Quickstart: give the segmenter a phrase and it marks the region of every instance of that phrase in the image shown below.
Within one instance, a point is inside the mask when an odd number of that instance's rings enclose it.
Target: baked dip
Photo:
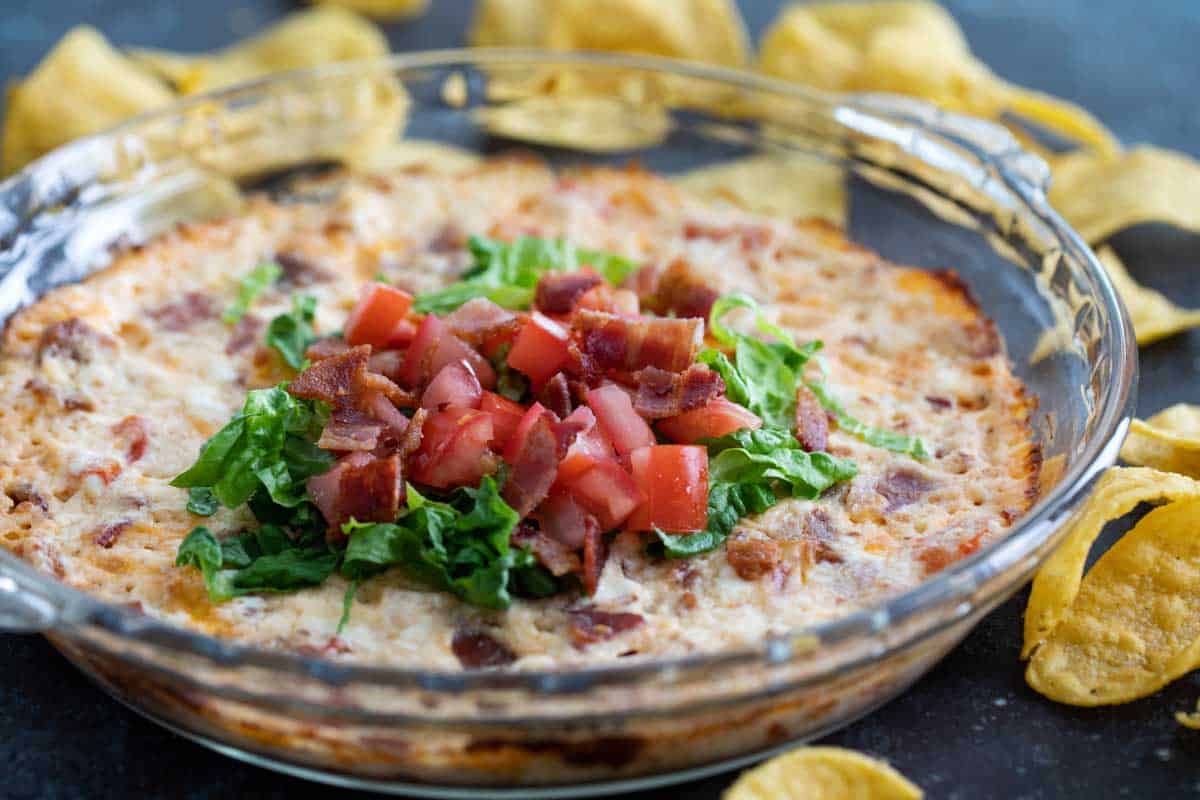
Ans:
[[[1040,456],[1027,421],[1034,403],[1011,372],[1000,337],[955,274],[891,265],[824,223],[772,218],[691,197],[661,177],[634,168],[557,172],[531,158],[499,158],[452,173],[413,168],[380,175],[334,174],[308,183],[299,201],[253,197],[239,216],[185,226],[119,254],[111,265],[82,283],[57,289],[9,321],[0,366],[0,542],[67,584],[180,626],[265,647],[374,664],[434,668],[541,669],[724,650],[840,616],[899,593],[1003,536],[1037,496]]]

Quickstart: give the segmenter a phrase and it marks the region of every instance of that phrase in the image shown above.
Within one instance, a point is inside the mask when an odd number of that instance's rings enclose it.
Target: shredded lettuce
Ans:
[[[177,566],[194,566],[201,571],[210,599],[218,603],[244,594],[283,593],[320,585],[335,571],[340,555],[330,548],[319,533],[292,539],[278,525],[265,525],[258,529],[220,541],[204,526],[194,528],[180,545],[175,562]]]
[[[257,297],[267,288],[278,280],[283,274],[282,268],[274,262],[264,262],[240,280],[238,294],[234,302],[222,315],[222,320],[228,324],[236,323],[246,314]]]
[[[272,319],[267,328],[266,335],[267,344],[277,350],[288,365],[299,371],[306,367],[305,351],[318,338],[312,326],[315,316],[316,298],[310,295],[295,295],[293,299],[293,309]]]
[[[578,248],[569,241],[522,237],[511,243],[473,236],[467,243],[475,263],[461,281],[443,289],[418,295],[412,308],[418,313],[447,314],[475,297],[485,297],[506,308],[525,309],[532,303],[538,281],[546,273],[552,271],[574,271],[585,265],[591,267],[612,284],[620,284],[637,266],[627,259],[613,254]]]
[[[349,540],[340,573],[357,582],[397,565],[413,578],[456,595],[469,604],[492,609],[507,609],[512,601],[511,585],[515,581],[522,586],[545,586],[546,581],[555,582],[527,550],[510,546],[509,538],[520,517],[500,496],[495,480],[485,476],[478,489],[459,489],[447,503],[426,499],[410,485],[407,490],[407,511],[394,523],[347,522],[342,528]]]
[[[306,501],[305,483],[308,478],[326,472],[334,462],[332,456],[314,445],[328,415],[323,404],[294,397],[282,385],[249,392],[242,410],[202,446],[196,463],[172,481],[171,486],[191,489],[207,488],[218,503],[228,508],[235,508],[247,502],[256,492],[264,491],[275,504],[292,509]]]

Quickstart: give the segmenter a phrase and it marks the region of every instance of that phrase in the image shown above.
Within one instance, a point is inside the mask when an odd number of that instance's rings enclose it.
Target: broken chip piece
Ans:
[[[1072,602],[1046,639],[1037,646],[1025,674],[1030,686],[1050,699],[1073,705],[1090,706],[1122,703],[1147,696],[1200,665],[1200,540],[1194,533],[1195,520],[1200,516],[1200,498],[1190,498],[1153,510],[1103,555],[1084,577]]]
[[[406,19],[420,15],[426,11],[430,0],[312,0],[316,4],[322,6],[332,6],[344,8],[374,18],[386,20]]]
[[[808,800],[919,800],[924,796],[922,790],[886,763],[851,750],[834,747],[802,747],[771,759],[743,774],[722,796],[723,800],[782,800],[789,798]]]
[[[1147,344],[1191,328],[1200,326],[1200,310],[1192,310],[1179,307],[1160,292],[1141,285],[1132,277],[1114,251],[1108,247],[1103,247],[1096,252],[1130,314],[1138,344]]]
[[[1161,222],[1200,233],[1200,163],[1184,154],[1144,145],[1112,158],[1086,152],[1071,152],[1052,159],[1053,180],[1049,195],[1052,204],[1089,243],[1102,242],[1118,231],[1140,223]]]
[[[955,111],[993,118],[1010,125],[1015,114],[1078,144],[1104,154],[1115,154],[1121,149],[1116,139],[1100,122],[1075,104],[1003,81],[971,53],[965,37],[952,16],[939,5],[927,0],[902,0],[898,2],[820,3],[797,5],[784,12],[769,29],[762,42],[759,67],[768,74],[831,91],[884,91],[916,96]]]
[[[169,103],[174,96],[167,86],[116,50],[94,29],[81,25],[67,33],[27,78],[11,87],[8,97],[3,136],[3,172],[10,173],[70,140],[108,128],[132,116]]]

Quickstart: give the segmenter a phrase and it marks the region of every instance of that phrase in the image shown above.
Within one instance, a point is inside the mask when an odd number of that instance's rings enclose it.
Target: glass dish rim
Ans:
[[[816,640],[824,646],[857,638],[865,641],[891,626],[954,601],[968,601],[980,584],[978,577],[1015,570],[1062,526],[1060,518],[1088,489],[1099,473],[1114,463],[1132,414],[1137,376],[1137,357],[1130,318],[1105,271],[1083,239],[1046,203],[1044,186],[1011,163],[1038,158],[1014,143],[1009,150],[976,153],[1022,204],[1021,212],[1045,224],[1062,247],[1082,260],[1108,321],[1101,341],[1108,344],[1113,381],[1101,394],[1095,432],[1084,441],[1077,460],[1002,539],[957,562],[910,589],[833,620],[764,637],[759,644],[743,648],[576,668],[501,671],[485,669],[454,670],[357,664],[262,648],[190,630],[103,600],[54,579],[0,547],[0,575],[16,573],[21,591],[32,589],[57,612],[44,629],[70,635],[75,626],[97,626],[107,632],[151,646],[198,656],[221,666],[285,669],[331,685],[364,684],[453,692],[500,688],[563,691],[738,665],[781,666],[812,651],[794,643]],[[53,150],[0,183],[0,197],[10,194],[21,178],[31,178],[39,167],[132,133],[145,124],[175,117],[190,109],[237,99],[243,93],[304,78],[319,80],[374,71],[487,66],[594,66],[629,69],[706,81],[741,90],[777,94],[808,101],[854,107],[865,95],[828,93],[752,72],[660,57],[582,51],[562,52],[533,48],[453,48],[394,54],[381,58],[337,63],[277,73],[187,98]],[[921,641],[960,620],[956,614],[916,627],[887,649],[895,651]],[[966,120],[1004,131],[995,124],[944,111],[927,102],[905,97],[903,102],[943,118]],[[820,671],[827,674],[845,665],[836,661]]]

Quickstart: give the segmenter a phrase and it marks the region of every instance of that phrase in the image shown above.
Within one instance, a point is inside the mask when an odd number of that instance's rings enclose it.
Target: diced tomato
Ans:
[[[535,387],[539,387],[567,364],[569,358],[568,347],[569,333],[563,326],[539,312],[533,312],[522,326],[514,341],[507,360],[508,365],[526,375]]]
[[[479,409],[492,415],[494,437],[493,442],[496,449],[502,452],[512,437],[526,411],[524,406],[495,393],[488,391],[483,391],[480,401]]]
[[[636,482],[619,464],[611,460],[597,460],[590,466],[564,483],[566,488],[578,504],[595,517],[603,530],[610,530],[620,525],[645,499]]]
[[[680,445],[657,445],[632,451],[630,461],[633,478],[647,498],[630,516],[625,523],[626,530],[645,531],[656,528],[669,532],[684,532],[700,530],[707,526],[708,480],[708,457],[705,447]]]
[[[614,384],[608,384],[589,391],[586,396],[587,403],[594,413],[600,427],[619,454],[625,455],[640,447],[645,447],[655,444],[656,440],[652,431],[647,423],[634,409],[632,401],[626,392]]]
[[[491,414],[476,410],[451,407],[429,415],[423,426],[421,445],[412,457],[410,476],[414,481],[440,488],[456,486],[476,486],[483,476],[493,471],[496,461],[488,446],[493,434]]]
[[[542,416],[550,413],[539,403],[535,403],[526,409],[506,444],[503,453],[504,459],[511,464],[517,459],[524,445],[524,441],[535,423]]]
[[[437,374],[446,365],[462,360],[467,360],[483,388],[492,388],[495,384],[495,372],[485,358],[451,333],[436,315],[429,314],[424,317],[408,350],[398,377],[401,383],[410,388],[416,388]]]
[[[416,335],[418,323],[407,317],[398,321],[392,331],[389,335],[386,343],[386,347],[391,348],[405,348],[412,342]]]
[[[550,536],[573,549],[582,548],[586,531],[586,518],[585,513],[568,492],[554,492],[544,500],[535,512],[543,531]]]
[[[421,407],[435,411],[448,406],[455,406],[463,408],[478,408],[481,402],[482,390],[480,383],[473,370],[467,362],[459,361],[443,367],[432,380],[421,396]]]
[[[398,323],[406,317],[413,303],[413,297],[406,292],[383,283],[371,282],[362,288],[358,301],[349,316],[344,331],[344,338],[352,346],[367,344],[377,347],[389,346],[392,335],[396,331]]]
[[[762,420],[751,411],[723,397],[717,397],[703,407],[661,420],[656,424],[657,430],[670,440],[683,444],[692,444],[706,438],[717,438],[744,428],[753,430],[762,426]]]
[[[556,487],[563,485],[582,473],[601,460],[616,461],[616,454],[607,438],[595,424],[591,429],[583,431],[576,436],[559,466]],[[582,410],[589,410],[584,406],[572,413],[577,414]]]

